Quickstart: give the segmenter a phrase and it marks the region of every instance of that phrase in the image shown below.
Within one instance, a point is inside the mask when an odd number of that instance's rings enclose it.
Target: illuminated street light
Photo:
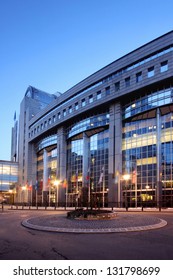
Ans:
[[[27,186],[23,186],[21,187],[22,191],[21,195],[22,197],[21,196],[22,199],[21,200],[23,204],[25,201],[25,192],[27,188],[25,187]]]
[[[127,211],[128,209],[127,196],[127,182],[130,178],[130,174],[125,174],[121,177],[123,177],[123,180],[125,180],[125,190],[126,188],[125,197],[125,206]]]
[[[56,188],[57,192],[56,199],[56,203],[58,207],[59,195],[58,197],[59,186],[61,181],[59,180],[55,180],[53,184]]]
[[[123,177],[124,180],[127,181],[130,179],[130,174],[124,174]]]

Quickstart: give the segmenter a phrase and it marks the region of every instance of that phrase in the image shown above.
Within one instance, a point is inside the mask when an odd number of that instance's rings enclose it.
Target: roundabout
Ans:
[[[36,217],[23,220],[22,223],[23,226],[32,229],[42,231],[65,233],[120,233],[151,230],[157,229],[165,226],[168,224],[165,220],[152,216],[146,215],[142,215],[130,213],[117,213],[113,219],[103,219],[99,220],[95,219],[70,219],[66,217],[66,214],[62,215],[54,214],[43,215]]]

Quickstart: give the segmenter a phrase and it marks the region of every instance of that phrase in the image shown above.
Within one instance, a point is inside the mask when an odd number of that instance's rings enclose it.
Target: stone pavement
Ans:
[[[118,213],[117,217],[113,219],[107,220],[80,220],[74,219],[76,220],[68,219],[66,218],[66,214],[60,214],[56,213],[58,214],[53,214],[43,215],[36,217],[27,219],[22,221],[22,225],[28,228],[45,231],[53,232],[76,233],[114,233],[127,232],[149,230],[157,229],[167,225],[166,221],[150,215],[143,215],[135,213]]]

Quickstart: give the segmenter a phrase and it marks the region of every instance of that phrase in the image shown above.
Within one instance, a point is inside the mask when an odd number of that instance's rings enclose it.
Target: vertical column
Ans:
[[[48,193],[49,189],[48,182],[48,156],[47,151],[45,148],[43,151],[43,182],[42,197],[42,202],[43,206],[45,203],[47,206],[48,202]],[[37,195],[38,191],[36,188],[36,197],[37,199]],[[49,200],[50,202],[50,198],[49,196]]]
[[[61,181],[61,182],[65,180],[66,180],[66,159],[67,147],[65,131],[64,127],[62,127],[58,129],[57,134],[57,179]],[[59,184],[57,192],[58,196],[58,200],[59,205],[60,205],[66,201],[66,188],[64,188],[62,183]]]
[[[121,201],[121,191],[120,186],[121,186],[120,182],[122,171],[122,119],[121,104],[117,103],[110,106],[110,114],[109,135],[109,189],[108,196],[109,206],[111,202],[112,202],[115,207],[115,201],[119,205]]]
[[[48,191],[48,172],[47,157],[48,157],[46,149],[44,149],[43,154],[43,192],[46,191]]]
[[[156,196],[157,206],[160,207],[162,202],[162,189],[161,172],[161,124],[160,122],[161,118],[160,114],[160,110],[161,109],[157,108],[157,130],[156,134],[157,152],[157,179],[156,192]]]
[[[87,178],[88,177],[89,161],[89,143],[90,139],[89,138],[86,134],[87,133],[83,133],[83,166],[82,181],[83,185],[82,192],[82,199],[85,207],[86,206],[87,206],[90,199],[89,190],[89,186]]]
[[[28,177],[28,183],[31,188],[30,187],[28,191],[29,197],[29,201],[32,205],[33,199],[33,195],[34,191],[33,190],[33,186],[34,186],[36,181],[37,167],[37,155],[33,144],[28,144],[28,171],[27,169],[28,174],[27,179]]]

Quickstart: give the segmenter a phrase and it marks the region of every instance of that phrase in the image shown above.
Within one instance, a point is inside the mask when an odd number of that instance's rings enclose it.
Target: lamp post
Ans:
[[[14,204],[14,193],[12,189],[8,189],[10,190],[8,191],[10,195],[10,204]]]
[[[25,200],[25,194],[26,186],[22,186],[22,201],[24,204]]]
[[[145,188],[146,188],[146,204],[148,204],[148,191],[150,188],[149,184],[148,186],[147,184]]]
[[[58,207],[59,197],[59,188],[60,180],[56,180],[54,181],[54,185],[56,188],[56,203]]]
[[[127,182],[130,178],[130,174],[125,174],[123,175],[123,179],[125,182],[125,205],[126,211],[128,209],[127,196]]]

